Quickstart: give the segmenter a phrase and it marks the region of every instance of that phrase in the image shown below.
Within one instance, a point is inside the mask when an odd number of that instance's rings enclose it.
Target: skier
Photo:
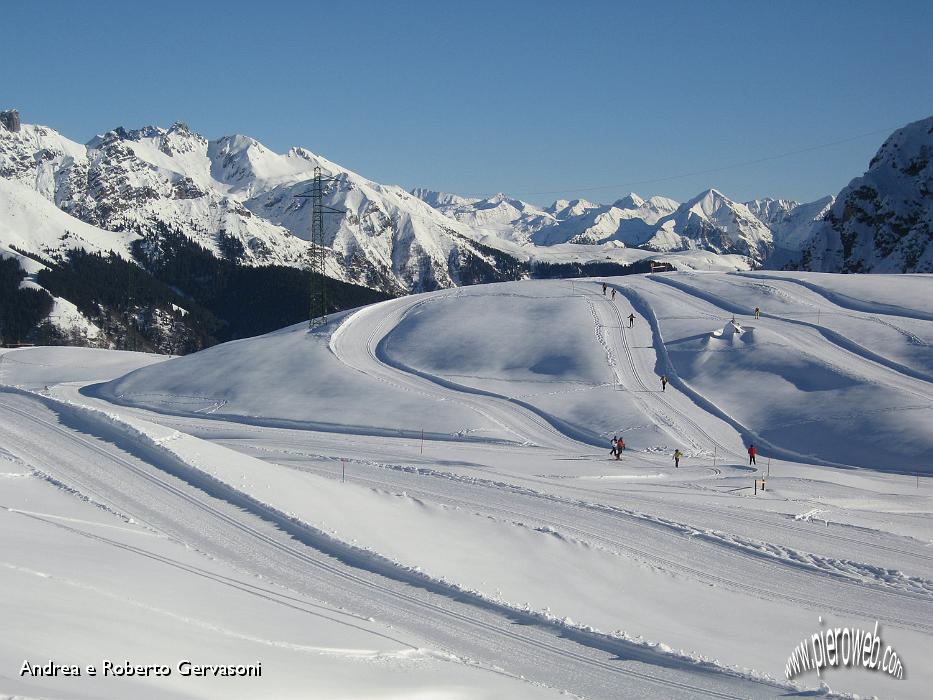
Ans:
[[[667,374],[663,375],[662,375],[660,380],[662,385],[662,391],[666,391],[666,384],[668,383],[668,379],[666,375]]]
[[[673,459],[675,462],[675,468],[679,468],[679,460],[683,457],[683,453],[679,449],[675,449],[675,451],[673,454]]]
[[[755,317],[756,319],[760,319],[760,307],[758,307],[756,306],[754,311]]]
[[[619,456],[623,450],[624,452],[625,448],[625,444],[624,439],[623,437],[619,437],[617,444],[617,453]]]
[[[618,440],[617,436],[613,436],[611,441],[612,447],[610,453],[611,456],[615,456],[619,460],[618,453]]]
[[[611,293],[611,299],[614,301],[616,294],[616,289],[614,288],[612,288]]]
[[[748,448],[749,460],[749,465],[756,464],[756,449],[752,443]]]
[[[605,297],[607,289],[607,284],[608,283],[604,282],[602,284],[602,293]]]
[[[628,316],[629,324],[629,328],[633,327],[635,317],[633,313],[630,313],[629,318]]]

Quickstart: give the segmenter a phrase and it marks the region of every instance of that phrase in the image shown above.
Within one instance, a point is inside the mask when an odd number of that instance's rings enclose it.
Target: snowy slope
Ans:
[[[908,455],[933,455],[933,447],[923,427],[931,418],[926,382],[933,381],[933,333],[926,320],[892,315],[886,324],[851,308],[837,313],[834,305],[792,282],[769,282],[713,273],[622,277],[621,296],[614,305],[592,296],[584,282],[578,290],[566,281],[519,282],[399,299],[352,314],[329,346],[298,328],[231,344],[128,376],[106,388],[107,396],[168,411],[185,407],[278,422],[318,423],[325,407],[341,397],[347,422],[358,426],[368,419],[371,430],[469,435],[475,432],[514,440],[515,425],[505,421],[505,432],[496,433],[481,411],[447,414],[459,404],[443,401],[443,411],[430,408],[442,397],[426,389],[399,397],[428,403],[383,415],[398,378],[385,387],[358,385],[364,377],[343,376],[340,360],[349,330],[368,327],[361,320],[382,318],[378,333],[365,336],[372,354],[383,363],[467,390],[512,397],[578,440],[599,445],[610,432],[639,421],[632,419],[643,407],[627,392],[609,400],[620,381],[620,366],[626,350],[604,330],[621,326],[630,300],[639,316],[651,312],[661,320],[655,330],[667,346],[657,366],[672,362],[670,373],[693,385],[735,423],[742,435],[755,436],[796,459],[909,470]],[[741,336],[724,341],[714,334],[733,314],[748,315],[758,305],[775,321],[750,323]],[[281,403],[280,391],[264,392],[258,387],[290,386],[304,376],[300,405]],[[670,435],[659,439],[653,424],[640,449],[668,450]],[[889,284],[922,296],[931,285],[893,278]],[[746,401],[746,386],[755,386],[768,395],[768,402]],[[839,406],[864,405],[871,395],[874,406],[863,414],[837,410]],[[295,359],[296,364],[268,365],[260,360],[265,354]],[[385,395],[383,399],[356,405],[352,397]],[[861,446],[859,437],[871,431],[877,438],[870,447]],[[320,367],[304,365],[308,352],[319,358]],[[838,432],[833,443],[823,440],[830,426]],[[819,323],[811,315],[822,305]]]
[[[414,653],[397,654],[407,644],[419,650],[411,678],[430,697],[509,697],[557,692],[593,698],[774,697],[831,690],[864,696],[926,698],[933,675],[919,660],[933,652],[933,563],[928,554],[930,494],[933,320],[924,306],[933,277],[878,276],[862,287],[834,275],[754,273],[678,273],[608,279],[617,296],[603,295],[600,280],[525,281],[408,296],[339,315],[315,332],[296,327],[142,367],[105,383],[81,386],[120,373],[120,357],[107,369],[90,354],[68,358],[69,349],[15,351],[0,356],[0,382],[21,388],[0,390],[0,423],[5,449],[33,469],[21,484],[36,486],[38,471],[117,514],[126,529],[142,522],[170,539],[154,553],[184,563],[172,580],[196,602],[213,592],[190,579],[192,566],[288,596],[290,604],[361,623],[343,647],[386,652],[371,673],[346,676],[343,655],[321,659],[314,682],[368,698],[367,688],[391,687]],[[255,639],[276,642],[267,662],[278,669],[290,644],[319,647],[330,622],[310,623],[300,610],[279,618],[261,601],[225,616],[210,605],[197,617],[188,601],[173,603],[142,582],[133,584],[141,603],[175,615],[155,632],[149,653],[160,653],[162,638],[194,618],[209,645],[220,627],[232,633],[230,655],[249,654]],[[782,678],[786,657],[820,622],[830,625],[879,626],[909,667],[905,680],[852,670],[803,674],[794,685]],[[60,576],[50,555],[72,540],[21,529],[4,530],[11,565]],[[304,678],[300,662],[253,693],[284,695]],[[133,624],[120,606],[91,647],[104,654],[107,636]],[[42,499],[42,482],[28,497],[52,514],[89,519]],[[74,568],[77,582],[113,593],[94,573]],[[611,436],[624,435],[628,447],[618,462],[607,454]],[[367,635],[385,630],[393,640],[365,647]],[[38,694],[38,685],[17,680],[14,691]],[[759,447],[758,465],[748,466],[747,443]],[[55,623],[43,613],[32,640]],[[85,557],[106,567],[106,553],[89,550]],[[9,641],[0,651],[13,659],[22,647]],[[33,599],[19,588],[14,604],[27,607]],[[675,447],[686,453],[678,468],[670,458]],[[96,591],[87,608],[105,609]],[[48,459],[45,445],[70,459]],[[170,548],[176,540],[189,548],[184,556]],[[662,392],[659,373],[672,380]]]
[[[0,178],[0,244],[6,248],[14,247],[44,258],[57,258],[62,251],[69,248],[78,248],[91,252],[107,253],[111,251],[130,260],[130,244],[140,236],[130,232],[111,232],[76,219],[62,211],[39,192],[19,182]]]
[[[47,403],[4,388],[0,393],[0,432],[5,447],[0,452],[0,482],[3,486],[0,580],[5,594],[1,606],[6,633],[0,641],[0,660],[13,671],[0,678],[2,696],[77,698],[175,697],[382,698],[416,697],[549,698],[556,693],[464,661],[436,647],[426,647],[422,637],[342,606],[339,592],[317,586],[320,569],[287,537],[277,538],[260,518],[242,519],[235,508],[162,471],[172,463],[166,453],[160,463],[151,450],[147,460],[139,455],[141,433],[130,434],[128,424],[58,402]],[[135,354],[67,348],[44,349],[0,355],[0,376],[41,386],[59,381],[100,380],[164,358]],[[261,677],[183,677],[178,665],[184,658],[198,664],[261,665]],[[168,665],[170,676],[103,675],[103,662]],[[25,659],[36,666],[54,663],[81,666],[81,677],[33,677],[19,673]],[[234,523],[237,527],[218,538],[217,525]],[[302,573],[286,583],[280,574],[288,569]],[[86,665],[98,668],[98,676],[88,676]],[[250,560],[264,546],[265,556]]]
[[[27,277],[22,286],[41,289],[34,279],[35,274],[47,266],[29,256],[48,261],[58,260],[65,249],[78,248],[93,253],[108,254],[112,252],[126,259],[131,259],[130,244],[139,237],[129,232],[116,233],[104,230],[76,219],[63,212],[36,190],[20,182],[0,178],[0,257],[16,259]],[[72,302],[53,295],[54,306],[47,319],[64,334],[92,341],[100,336],[100,329],[83,315]]]

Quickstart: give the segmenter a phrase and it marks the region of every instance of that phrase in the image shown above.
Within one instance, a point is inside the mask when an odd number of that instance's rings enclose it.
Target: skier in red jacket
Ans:
[[[748,448],[749,460],[749,465],[756,464],[756,449],[752,443]]]

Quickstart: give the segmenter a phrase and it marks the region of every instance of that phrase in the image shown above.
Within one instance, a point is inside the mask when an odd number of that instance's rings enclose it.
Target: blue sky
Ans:
[[[280,151],[300,144],[376,181],[472,194],[502,191],[542,204],[561,197],[611,201],[630,190],[684,200],[711,186],[738,200],[769,195],[808,201],[836,191],[862,172],[890,129],[933,114],[933,2],[508,2],[357,2],[320,2],[35,2],[2,4],[3,50],[0,62],[0,106],[18,106],[25,122],[48,124],[79,142],[119,125],[131,127],[182,120],[209,138],[243,132]],[[719,168],[831,143],[835,144],[739,167]]]

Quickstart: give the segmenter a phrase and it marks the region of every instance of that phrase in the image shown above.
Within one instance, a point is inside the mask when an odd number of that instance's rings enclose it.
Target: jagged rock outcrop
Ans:
[[[21,124],[19,112],[15,109],[10,109],[8,110],[0,111],[0,126],[11,132],[19,132],[21,128]]]
[[[933,272],[933,143],[933,116],[905,126],[887,139],[871,162],[867,171],[841,191],[800,258],[798,265],[801,269],[830,272]]]

